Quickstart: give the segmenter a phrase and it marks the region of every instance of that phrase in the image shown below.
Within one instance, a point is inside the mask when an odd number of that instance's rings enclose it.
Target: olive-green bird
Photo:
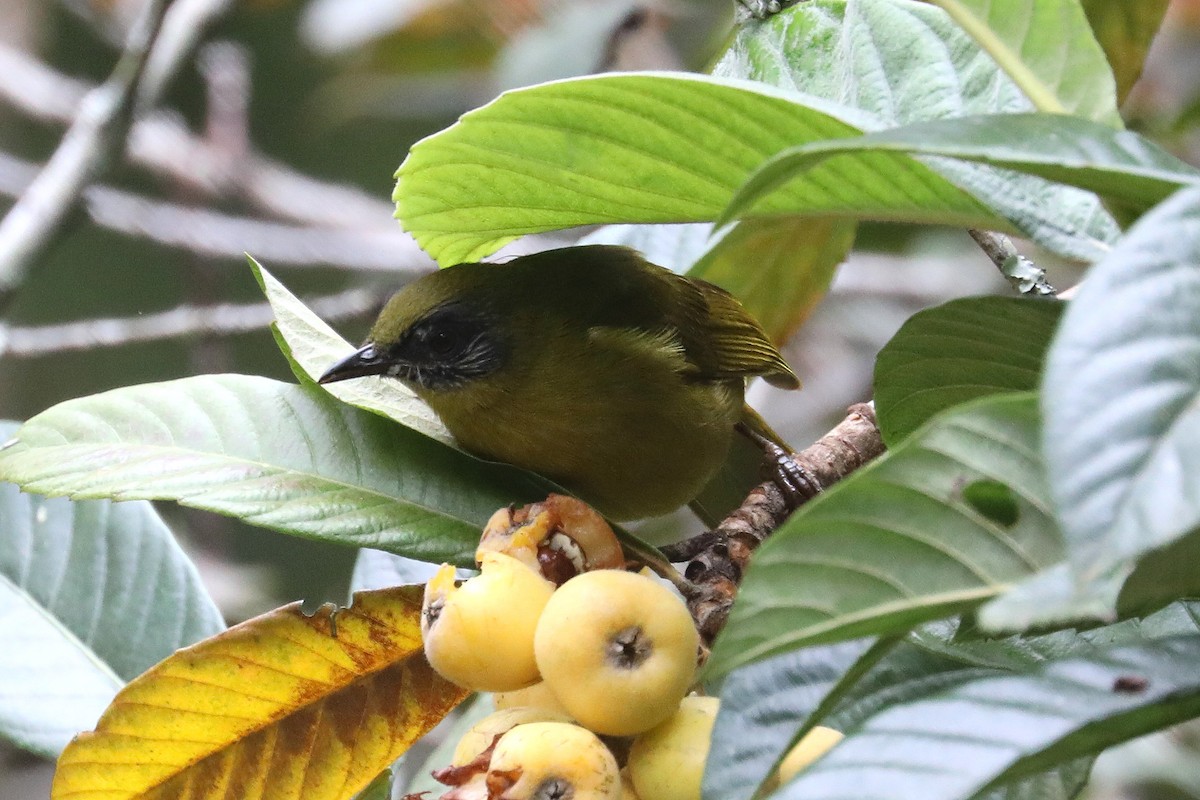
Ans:
[[[360,350],[330,367],[319,380],[322,384],[371,374],[398,378],[431,407],[466,451],[534,471],[571,489],[611,518],[625,520],[666,513],[694,499],[726,459],[737,423],[777,440],[744,399],[745,381],[757,375],[782,388],[799,388],[799,381],[760,326],[730,293],[704,281],[681,276],[649,262],[633,249],[614,246],[579,246],[524,256],[502,264],[467,263],[443,269],[409,284],[390,299]]]

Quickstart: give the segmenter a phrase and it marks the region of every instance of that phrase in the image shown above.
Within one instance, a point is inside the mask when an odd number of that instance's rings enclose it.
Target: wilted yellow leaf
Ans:
[[[254,619],[174,654],[124,687],[100,719],[95,731],[80,735],[62,752],[52,787],[51,800],[124,800],[130,798],[239,798],[300,798],[314,800],[352,797],[468,694],[435,674],[423,657],[419,627],[422,587],[399,587],[356,594],[352,607],[337,611],[333,627],[328,609],[307,618],[295,603]]]

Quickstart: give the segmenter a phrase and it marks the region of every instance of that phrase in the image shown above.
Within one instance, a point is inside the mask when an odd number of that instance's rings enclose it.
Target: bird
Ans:
[[[498,263],[463,263],[430,273],[401,288],[385,305],[360,348],[332,365],[318,378],[322,384],[376,374],[401,381],[434,410],[458,443],[473,455],[531,470],[567,488],[614,521],[632,520],[668,513],[693,500],[726,461],[736,427],[759,439],[780,440],[743,398],[748,380],[759,376],[778,388],[797,389],[801,383],[761,326],[733,295],[713,284],[654,265],[633,248],[610,245],[583,245],[543,251]]]

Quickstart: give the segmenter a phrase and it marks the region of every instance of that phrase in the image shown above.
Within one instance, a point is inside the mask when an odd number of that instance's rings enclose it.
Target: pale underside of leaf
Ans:
[[[32,419],[20,431],[18,444],[0,453],[0,476],[17,481],[28,490],[87,498],[168,499],[291,533],[361,546],[373,546],[421,559],[471,563],[479,529],[499,506],[543,498],[547,485],[517,470],[476,460],[381,418],[346,406],[313,387],[291,386],[262,378],[230,375],[206,376],[126,388],[62,404]]]
[[[761,658],[802,646],[866,635],[901,632],[922,622],[971,607],[1007,589],[1015,581],[1061,559],[1061,544],[1053,524],[1036,450],[1038,421],[1034,397],[1018,394],[978,401],[947,412],[886,456],[847,479],[793,516],[757,552],[727,626],[717,641],[708,668],[718,675]],[[1008,527],[983,515],[964,499],[962,489],[981,478],[1002,483],[1012,491],[1017,509],[1016,521]]]

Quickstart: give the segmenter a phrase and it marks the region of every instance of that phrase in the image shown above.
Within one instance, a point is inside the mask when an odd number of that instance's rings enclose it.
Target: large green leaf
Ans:
[[[936,414],[955,405],[984,396],[1007,392],[1036,390],[1040,384],[1043,359],[1064,306],[1051,301],[1001,297],[977,297],[954,300],[911,316],[879,353],[874,371],[874,394],[880,429],[886,444],[892,448]]]
[[[803,724],[852,669],[866,658],[877,657],[872,652],[873,640],[864,639],[790,652],[746,666],[731,673],[721,686],[721,702],[706,762],[703,788],[705,800],[733,800],[751,797],[774,768]]]
[[[1190,634],[1135,644],[1122,644],[1056,658],[1016,674],[972,680],[909,702],[893,703],[867,719],[830,753],[792,781],[775,796],[782,798],[831,798],[957,800],[1092,755],[1109,746],[1196,716],[1200,711],[1200,635]]]
[[[685,274],[713,245],[713,226],[708,223],[686,223],[682,224],[619,224],[603,226],[581,238],[576,244],[613,244],[631,247],[639,251],[650,261],[680,274]]]
[[[251,269],[271,306],[276,319],[272,326],[284,354],[301,380],[312,383],[330,366],[355,349],[309,309],[259,263],[250,257]],[[374,376],[328,384],[320,388],[346,403],[384,416],[447,445],[456,446],[453,438],[432,410],[397,380]]]
[[[1117,108],[1114,79],[1104,53],[1094,37],[1087,18],[1077,0],[928,0],[947,11],[956,22],[984,48],[1042,110],[1065,111],[1120,127],[1121,121]]]
[[[320,390],[250,376],[212,375],[124,388],[60,404],[28,421],[20,430],[15,444],[0,452],[0,479],[11,480],[32,491],[79,498],[168,499],[293,534],[359,546],[370,546],[425,560],[470,564],[480,528],[498,506],[544,498],[547,484],[506,466],[482,462],[375,415],[346,406]]]
[[[1152,40],[1159,29],[1170,0],[1139,0],[1135,2],[1120,0],[1082,0],[1082,6],[1092,27],[1094,35],[1105,52],[1115,76],[1118,102],[1123,102],[1142,71],[1144,61]]]
[[[806,319],[827,290],[837,267],[844,261],[854,241],[856,224],[845,220],[815,220],[784,218],[747,220],[737,225],[695,263],[689,274],[716,284],[735,295],[763,326],[775,342],[781,343],[787,340]]]
[[[1126,207],[1144,211],[1183,186],[1200,184],[1200,172],[1133,132],[1121,131],[1081,119],[1048,114],[1009,114],[969,117],[920,123],[839,141],[816,142],[784,150],[760,166],[734,196],[724,218],[740,214],[827,159],[868,158],[884,152],[947,157],[1017,170],[1099,193]]]
[[[0,675],[0,734],[42,755],[55,756],[77,732],[91,728],[120,686],[177,649],[224,629],[221,615],[203,587],[194,568],[149,502],[69,501],[22,494],[14,484],[0,483]],[[18,428],[15,423],[0,422],[0,440],[6,439]]]
[[[1005,395],[961,406],[941,415],[889,453],[843,481],[792,516],[756,552],[727,625],[717,640],[707,669],[720,676],[744,664],[799,647],[867,635],[901,632],[922,622],[972,607],[1062,557],[1060,536],[1048,513],[1049,503],[1037,451],[1039,419],[1033,395]],[[1001,502],[980,503],[973,487],[995,488]]]
[[[748,174],[765,158],[795,143],[861,134],[855,110],[813,98],[799,98],[760,84],[688,74],[606,74],[557,82],[506,92],[490,104],[464,115],[455,125],[416,144],[399,169],[394,197],[400,222],[442,264],[476,260],[521,235],[587,224],[623,222],[701,222],[713,220]],[[763,214],[846,215],[1015,229],[973,197],[910,159],[886,155],[850,171],[835,163],[818,168],[757,209]]]
[[[1177,603],[1145,620],[1131,620],[1086,632],[1061,631],[1032,638],[1017,637],[1001,640],[963,638],[959,624],[946,621],[927,624],[897,643],[881,642],[873,646],[864,640],[794,651],[739,668],[723,682],[721,709],[714,732],[705,779],[705,800],[739,800],[750,797],[790,744],[816,723],[851,732],[888,707],[919,701],[965,683],[1007,675],[1026,673],[1050,659],[1090,653],[1097,647],[1144,642],[1174,636],[1200,634],[1195,605]],[[1005,784],[988,796],[1052,799],[1072,797],[1086,774],[1089,759],[1041,775]]]
[[[926,121],[974,115],[1033,111],[1033,104],[975,41],[941,10],[930,5],[899,0],[816,0],[799,4],[761,24],[744,26],[715,72],[725,76],[751,78],[858,109],[858,125],[869,132]],[[1090,261],[1099,257],[1119,231],[1093,194],[981,165],[931,159],[921,162],[970,192],[1039,243],[1066,255]],[[880,173],[880,183],[886,185],[891,173]],[[1012,8],[1010,0],[992,4]],[[793,206],[782,210],[804,213]],[[808,143],[795,139],[790,146]]]
[[[1056,511],[1066,538],[1069,566],[1042,576],[985,610],[985,623],[1004,628],[1069,617],[1111,615],[1123,583],[1146,553],[1177,543],[1200,528],[1200,298],[1200,187],[1180,192],[1142,219],[1107,257],[1091,271],[1065,315],[1047,360],[1043,404],[1046,421],[1043,441]]]

